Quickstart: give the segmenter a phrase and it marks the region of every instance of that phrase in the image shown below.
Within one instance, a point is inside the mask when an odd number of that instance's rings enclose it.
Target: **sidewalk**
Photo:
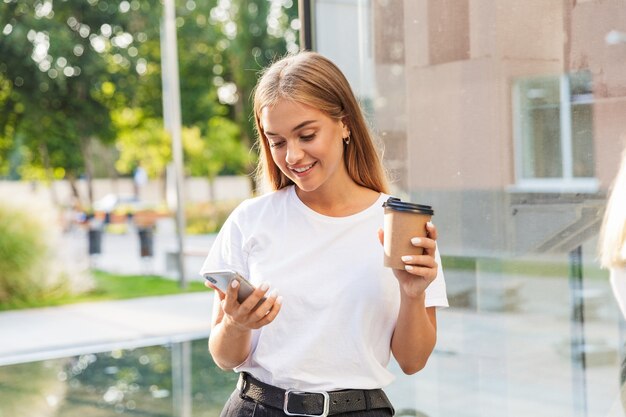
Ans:
[[[127,300],[83,303],[65,306],[13,311],[0,313],[0,332],[2,339],[0,346],[0,366],[5,365],[78,355],[84,353],[106,351],[122,348],[138,347],[192,339],[208,336],[210,325],[210,316],[213,297],[209,292],[178,295],[150,297]]]
[[[65,357],[88,352],[107,351],[118,348],[128,348],[208,337],[213,296],[208,292],[141,298],[126,300],[83,303],[64,306],[0,312],[0,366],[46,359]],[[152,258],[141,259],[138,236],[132,231],[125,235],[103,235],[102,253],[92,258],[92,265],[100,269],[120,274],[154,274],[176,278],[176,271],[166,271],[165,253],[176,249],[176,239],[171,225],[165,224],[158,229],[154,237],[154,254]],[[64,252],[69,260],[83,261],[88,254],[86,233],[82,230],[76,230],[67,234]],[[209,250],[214,238],[210,235],[187,237],[184,244],[198,254]],[[203,256],[186,256],[185,267],[187,281],[200,279],[198,272],[202,264]]]

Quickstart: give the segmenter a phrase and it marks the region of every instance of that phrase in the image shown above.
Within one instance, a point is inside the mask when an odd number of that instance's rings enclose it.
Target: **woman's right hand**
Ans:
[[[223,312],[222,325],[242,330],[247,330],[258,329],[270,323],[275,319],[281,308],[282,301],[282,297],[278,296],[277,290],[273,290],[268,295],[269,285],[266,283],[262,284],[241,303],[237,302],[237,297],[239,289],[239,283],[235,280],[233,280],[226,293],[216,289],[220,299],[220,306]],[[265,302],[259,303],[264,296],[266,297]]]

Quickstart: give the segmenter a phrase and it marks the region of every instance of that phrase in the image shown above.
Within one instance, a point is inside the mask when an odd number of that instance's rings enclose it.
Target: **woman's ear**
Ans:
[[[341,119],[342,127],[342,137],[345,138],[350,136],[351,132],[350,133],[350,128],[346,117],[345,117]]]

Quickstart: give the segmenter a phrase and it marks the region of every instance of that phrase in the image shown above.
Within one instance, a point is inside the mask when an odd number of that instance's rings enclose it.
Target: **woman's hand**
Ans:
[[[423,255],[407,255],[402,257],[402,260],[405,264],[405,270],[393,269],[394,274],[399,282],[402,293],[410,298],[415,298],[422,297],[429,284],[436,278],[438,270],[438,265],[435,261],[436,242],[437,232],[436,228],[432,223],[428,222],[426,227],[427,233],[427,237],[417,237],[410,239],[413,246],[425,248]],[[379,231],[379,238],[382,244],[384,237],[384,233],[381,228]]]
[[[281,308],[282,297],[277,297],[277,291],[275,290],[268,294],[269,284],[264,284],[257,288],[241,304],[237,300],[239,289],[239,284],[235,279],[224,294],[206,281],[204,285],[216,289],[216,295],[213,307],[211,330],[209,338],[209,349],[216,364],[224,370],[231,370],[243,363],[250,353],[252,329],[257,329],[270,323],[274,320]],[[265,296],[266,300],[261,301]]]
[[[276,317],[281,308],[282,298],[278,296],[277,290],[272,291],[266,295],[269,289],[269,285],[265,283],[260,286],[241,303],[237,302],[237,297],[239,289],[239,281],[233,280],[226,293],[224,293],[207,282],[205,282],[205,286],[212,288],[219,294],[220,304],[223,315],[221,322],[226,326],[245,331],[260,328],[272,322]],[[261,302],[264,296],[267,298]]]

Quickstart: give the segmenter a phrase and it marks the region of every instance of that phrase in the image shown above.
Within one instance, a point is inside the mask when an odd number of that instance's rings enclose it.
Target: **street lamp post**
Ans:
[[[168,170],[168,174],[172,172],[175,179],[175,196],[174,203],[176,214],[176,226],[178,246],[178,263],[179,284],[181,288],[185,289],[187,284],[184,272],[184,236],[185,224],[183,190],[184,179],[182,141],[181,134],[181,119],[180,96],[179,75],[174,0],[164,0],[164,6],[163,21],[161,27],[161,57],[163,92],[163,107],[165,128],[169,133],[172,141],[173,169]]]

